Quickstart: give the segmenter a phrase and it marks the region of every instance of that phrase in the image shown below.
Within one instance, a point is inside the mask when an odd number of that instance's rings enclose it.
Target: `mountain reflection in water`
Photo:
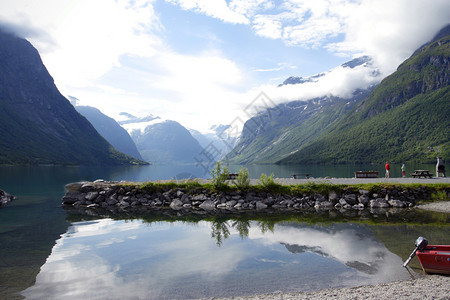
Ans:
[[[29,299],[130,299],[162,299],[231,296],[279,291],[288,292],[379,283],[411,278],[402,265],[402,259],[386,249],[384,245],[376,240],[365,226],[349,223],[310,226],[294,222],[282,222],[269,227],[258,221],[235,222],[231,220],[220,222],[201,221],[196,223],[172,222],[162,222],[146,223],[140,220],[124,221],[115,221],[110,218],[92,221],[73,223],[57,242],[36,279],[36,284],[21,293]]]

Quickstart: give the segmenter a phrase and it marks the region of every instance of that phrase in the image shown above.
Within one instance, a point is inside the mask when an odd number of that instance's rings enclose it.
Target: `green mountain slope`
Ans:
[[[426,162],[435,162],[435,156],[450,157],[450,114],[449,73],[450,37],[446,36],[423,47],[401,65],[394,73],[383,80],[366,99],[359,104],[348,114],[329,128],[318,138],[295,153],[279,161],[281,163],[379,163],[387,160],[399,162],[413,161]]]
[[[144,163],[115,150],[104,138],[103,139],[87,120],[76,111],[66,98],[61,95],[54,84],[53,80],[43,64],[36,49],[27,41],[5,32],[0,29],[0,164],[68,164],[72,165],[89,164],[137,164]]]
[[[303,145],[314,139],[345,114],[357,103],[367,96],[369,91],[358,91],[351,99],[344,99],[336,97],[326,97],[318,98],[307,101],[296,101],[280,105],[253,118],[246,122],[238,145],[227,155],[226,159],[227,163],[243,164],[254,163],[273,163],[289,155],[297,150],[299,145]]]

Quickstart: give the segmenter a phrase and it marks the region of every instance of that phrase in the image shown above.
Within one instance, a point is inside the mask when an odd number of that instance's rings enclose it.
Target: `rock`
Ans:
[[[177,198],[175,199],[171,202],[170,207],[173,209],[179,209],[183,206],[183,202],[179,199]]]
[[[80,188],[84,185],[89,183],[90,182],[86,182],[82,181],[84,182],[80,182],[70,183],[65,186],[65,187],[69,192],[80,191]]]
[[[364,204],[360,203],[358,204],[356,204],[352,206],[353,209],[360,210],[364,209]]]
[[[359,193],[362,195],[369,197],[370,193],[368,190],[361,190],[363,189],[359,190]]]
[[[359,203],[363,205],[364,206],[368,204],[370,200],[370,198],[365,194],[364,194],[358,197],[358,199]]]
[[[225,204],[226,207],[232,207],[236,205],[237,201],[235,200],[229,200],[231,201],[227,201]]]
[[[203,194],[198,194],[200,195],[196,195],[193,197],[192,198],[193,201],[203,201],[207,200],[207,197]]]
[[[93,192],[88,192],[85,197],[86,200],[91,201],[95,200],[98,197],[99,193],[100,192],[95,191]]]
[[[62,200],[63,204],[69,205],[73,205],[75,203],[79,201],[84,200],[84,194],[77,191],[69,191],[63,196]]]
[[[339,202],[338,201],[338,196],[336,192],[335,191],[331,191],[329,194],[328,198],[330,202],[335,203]]]
[[[2,190],[0,190],[0,207],[1,207],[7,204],[13,200],[15,199],[15,197],[9,194]]]
[[[255,204],[257,210],[266,209],[268,206],[266,204],[259,201]]]
[[[348,204],[346,200],[343,198],[342,197],[339,201],[339,204],[342,206],[344,206]]]
[[[399,200],[395,200],[393,199],[388,201],[389,205],[390,205],[395,208],[402,208],[406,206],[407,205],[403,202]]]
[[[315,200],[321,202],[327,201],[326,197],[320,194],[315,194],[314,197]]]
[[[189,199],[189,195],[187,194],[182,194],[181,199],[181,200],[184,204],[188,204],[190,203]]]
[[[328,201],[323,201],[321,202],[317,201],[314,207],[314,208],[319,209],[329,209],[333,208],[333,203],[332,203]]]
[[[355,194],[347,194],[349,195],[345,195],[344,198],[347,203],[351,205],[354,205],[358,203],[357,198]]]
[[[205,210],[211,210],[215,209],[215,205],[213,201],[211,200],[205,200],[199,207]]]
[[[95,186],[91,183],[86,183],[82,185],[79,190],[84,193],[92,191],[95,191],[96,190]]]
[[[120,207],[125,208],[131,205],[127,202],[125,201],[120,201],[118,204]]]
[[[384,199],[382,198],[378,198],[374,200],[371,200],[370,203],[370,207],[373,208],[387,208],[389,207],[389,203]]]

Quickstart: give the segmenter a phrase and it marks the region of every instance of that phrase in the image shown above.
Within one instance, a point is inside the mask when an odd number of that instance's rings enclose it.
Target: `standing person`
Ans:
[[[390,173],[389,175],[390,169],[389,161],[388,163],[387,161],[385,166],[386,172],[385,177],[388,178],[390,178]]]
[[[406,177],[405,170],[405,166],[403,163],[401,167],[402,173],[402,177],[405,178]]]

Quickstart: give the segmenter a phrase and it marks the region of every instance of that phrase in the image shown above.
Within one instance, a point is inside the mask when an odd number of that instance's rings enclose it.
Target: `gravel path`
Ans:
[[[364,286],[351,288],[333,289],[322,290],[315,292],[285,293],[278,293],[258,295],[243,297],[217,298],[213,299],[228,299],[243,300],[264,299],[268,300],[277,299],[292,300],[309,299],[352,299],[356,300],[359,299],[363,300],[372,299],[415,299],[419,300],[428,299],[450,299],[450,277],[437,275],[425,275],[417,279],[408,281],[401,281],[387,284],[383,284],[371,286]]]
[[[279,178],[275,179],[277,183],[286,184],[304,184],[310,182],[320,183],[341,184],[359,184],[370,183],[368,184],[378,183],[397,184],[395,183],[406,184],[412,184],[416,183],[425,184],[435,184],[439,183],[450,184],[450,177],[434,177],[430,179],[418,178],[368,178],[364,179],[362,178],[319,178],[301,179],[283,178]],[[258,184],[260,180],[256,179],[252,179],[252,184]]]

